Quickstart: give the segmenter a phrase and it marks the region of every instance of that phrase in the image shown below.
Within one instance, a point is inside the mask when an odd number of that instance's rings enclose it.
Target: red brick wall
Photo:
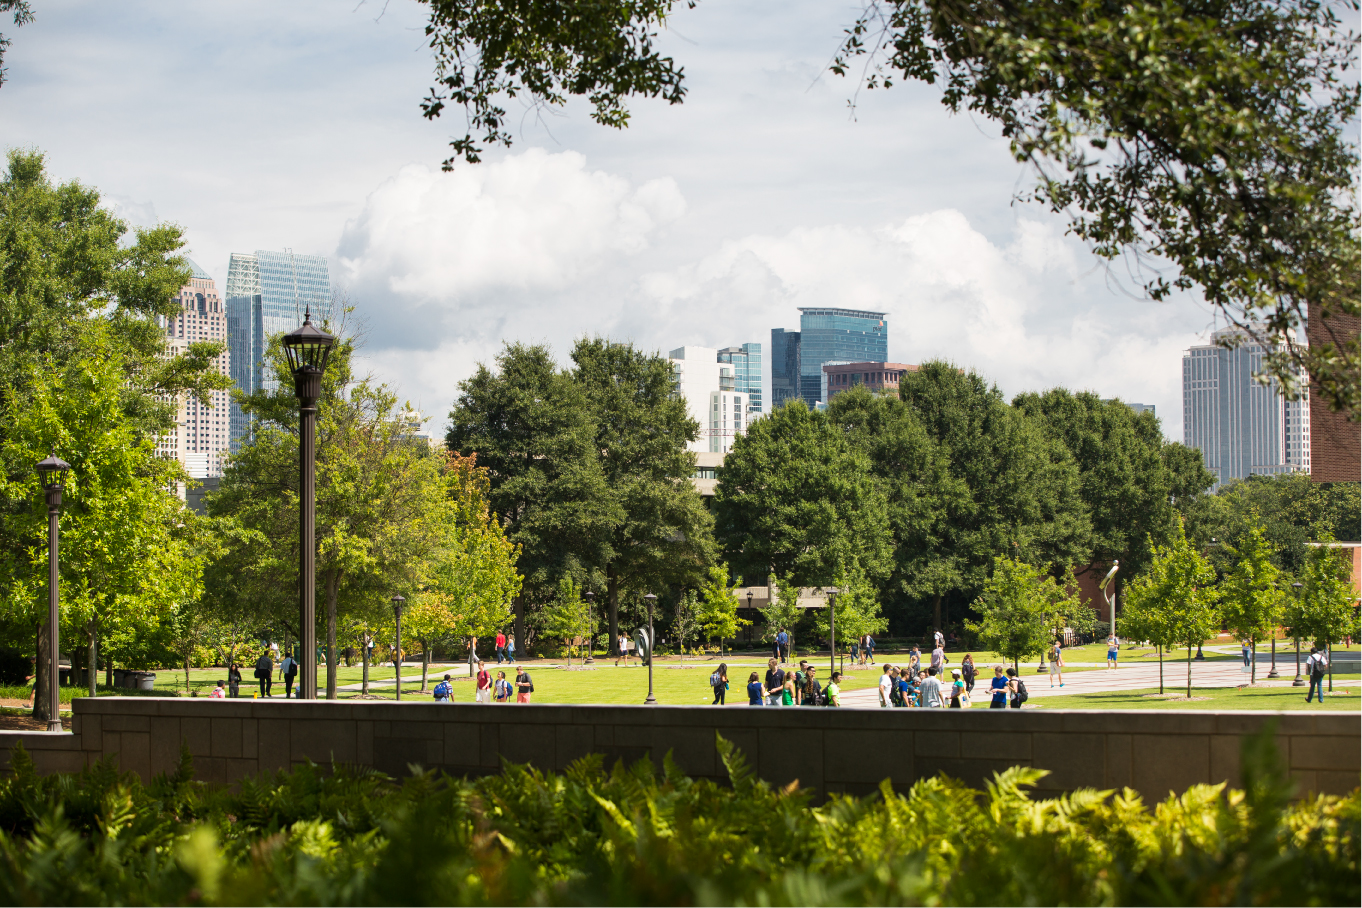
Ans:
[[[1345,414],[1332,411],[1312,384],[1310,402],[1311,476],[1315,482],[1362,481],[1362,428],[1358,423],[1350,421]],[[1359,318],[1340,314],[1331,316],[1326,322],[1317,316],[1317,307],[1313,304],[1309,307],[1307,333],[1311,345],[1322,343],[1331,335],[1336,338],[1348,335],[1357,336],[1359,332]]]

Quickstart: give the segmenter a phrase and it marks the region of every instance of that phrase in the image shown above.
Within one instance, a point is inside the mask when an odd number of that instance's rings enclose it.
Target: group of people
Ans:
[[[475,685],[475,702],[482,704],[496,703],[503,704],[512,702],[530,704],[534,690],[534,685],[531,677],[523,666],[515,666],[515,681],[507,681],[505,670],[498,670],[495,680],[481,659],[476,662]],[[436,687],[434,693],[436,702],[452,702],[452,693],[451,676],[446,674],[441,684]]]
[[[800,660],[797,668],[792,669],[775,658],[770,658],[764,679],[758,671],[751,672],[746,686],[749,706],[841,706],[841,672],[832,672],[826,686],[821,685],[817,669],[805,660]],[[710,683],[714,696],[713,705],[724,705],[730,687],[727,664],[723,663],[710,675]]]

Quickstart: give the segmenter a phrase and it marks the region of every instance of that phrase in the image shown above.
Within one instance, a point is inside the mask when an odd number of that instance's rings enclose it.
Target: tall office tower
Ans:
[[[709,452],[726,453],[732,446],[734,438],[747,429],[749,400],[747,394],[736,390],[736,380],[733,365],[719,362],[716,349],[687,346],[670,351],[669,357],[673,370],[674,389],[686,402],[689,415],[700,424],[699,437],[687,447],[695,453]]]
[[[801,308],[801,319],[798,393],[812,410],[822,401],[823,364],[830,362],[858,363],[863,362],[885,362],[888,358],[886,313],[834,308]]]
[[[771,329],[771,362],[772,382],[771,409],[775,410],[799,395],[800,354],[800,333],[781,329]]]
[[[207,405],[183,395],[177,403],[176,426],[170,433],[157,439],[158,453],[179,460],[193,478],[221,476],[229,443],[229,413],[230,396],[227,391],[211,391]],[[191,343],[198,341],[227,341],[226,315],[213,279],[194,262],[186,260],[192,270],[192,277],[179,293],[180,314],[161,320],[166,336],[168,352],[173,356],[183,353]],[[230,352],[223,352],[214,362],[221,373],[230,375]]]
[[[1255,380],[1268,349],[1248,339],[1235,328],[1214,333],[1212,344],[1191,347],[1183,357],[1184,445],[1201,449],[1206,468],[1217,477],[1217,486],[1251,475],[1267,475],[1310,470],[1309,421],[1309,400],[1286,401],[1274,380],[1265,384]],[[1231,348],[1215,345],[1214,341],[1232,337],[1243,337],[1238,346]]]
[[[230,258],[226,287],[226,305],[233,380],[237,388],[248,394],[261,390],[272,390],[277,384],[265,367],[264,359],[271,337],[293,330],[302,322],[305,310],[309,305],[314,314],[329,315],[331,303],[328,263],[325,257],[258,250],[253,254],[233,253]],[[248,419],[233,402],[230,417],[230,449],[235,454],[249,431]]]
[[[758,343],[747,343],[740,346],[729,347],[718,351],[718,362],[732,365],[734,370],[735,390],[748,394],[749,421],[763,413],[762,374],[762,345]]]

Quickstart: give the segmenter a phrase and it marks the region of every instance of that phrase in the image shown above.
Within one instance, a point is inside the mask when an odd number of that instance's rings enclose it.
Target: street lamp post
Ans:
[[[1295,645],[1295,651],[1296,671],[1292,686],[1298,687],[1307,685],[1300,671],[1300,638],[1296,632],[1296,628],[1293,627],[1293,634]],[[1297,600],[1297,611],[1299,612],[1300,606],[1299,599],[1304,585],[1298,581],[1291,584]]]
[[[395,594],[391,599],[395,615],[396,629],[396,649],[394,657],[394,665],[396,684],[396,698],[399,702],[401,698],[401,676],[400,667],[402,658],[401,637],[401,619],[404,606],[406,599],[400,594]]]
[[[1269,679],[1277,679],[1279,676],[1276,666],[1276,658],[1275,645],[1277,629],[1275,625],[1272,630],[1271,649],[1271,664],[1269,673],[1265,677]],[[1280,589],[1275,583],[1274,588]],[[1254,657],[1256,663],[1256,651]]]
[[[295,392],[300,408],[300,553],[299,584],[300,606],[300,642],[303,654],[300,664],[301,698],[310,700],[316,697],[315,559],[315,435],[318,404],[321,394],[321,382],[335,338],[310,322],[310,308],[305,311],[304,324],[283,338],[283,344],[295,383]]]
[[[589,665],[594,663],[594,592],[588,590],[584,594],[584,598],[587,602],[589,615],[587,641],[587,654],[583,664]]]
[[[49,659],[47,688],[48,700],[48,732],[61,732],[58,653],[59,649],[59,518],[62,501],[65,473],[70,470],[70,465],[53,454],[36,465],[44,489],[49,521],[48,532],[49,564],[49,598],[48,633]]]
[[[835,587],[829,587],[826,591],[828,595],[830,628],[830,675],[836,672],[837,668],[836,664],[835,627],[835,603],[836,597],[840,591]]]
[[[657,598],[654,594],[650,593],[643,597],[647,604],[648,616],[648,676],[649,690],[643,705],[656,705],[657,701],[654,695],[653,684],[653,668],[656,652],[656,645],[653,624],[653,607]]]

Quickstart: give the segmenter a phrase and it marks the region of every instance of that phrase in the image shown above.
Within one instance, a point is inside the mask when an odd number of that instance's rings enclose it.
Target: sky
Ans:
[[[0,94],[2,144],[44,150],[53,177],[93,185],[130,224],[176,223],[184,228],[188,254],[223,286],[229,253],[280,248],[329,257],[333,285],[355,308],[363,338],[362,365],[429,416],[431,431],[440,432],[462,381],[508,342],[548,343],[564,364],[576,338],[603,335],[654,350],[769,342],[771,328],[797,329],[800,305],[865,308],[888,312],[890,359],[909,364],[939,357],[982,373],[1008,396],[1060,386],[1157,406],[1167,437],[1181,441],[1181,353],[1216,327],[1211,309],[1193,295],[1159,303],[1143,300],[1124,262],[1105,263],[1065,232],[1065,218],[1015,198],[1035,182],[989,122],[947,112],[936,87],[910,83],[868,92],[826,70],[858,6],[806,0],[706,0],[691,11],[680,5],[658,43],[686,68],[686,102],[634,101],[630,127],[619,131],[596,125],[583,103],[544,113],[511,101],[514,145],[443,173],[448,142],[465,131],[461,110],[427,122],[419,111],[434,69],[423,33],[425,8],[411,0],[176,2],[36,0],[32,25],[0,28],[12,41]]]

